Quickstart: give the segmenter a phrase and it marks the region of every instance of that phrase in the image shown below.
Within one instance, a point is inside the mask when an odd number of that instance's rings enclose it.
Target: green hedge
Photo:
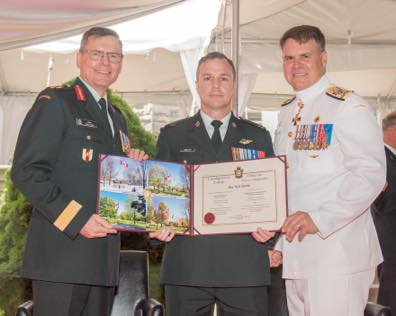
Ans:
[[[15,188],[10,178],[10,171],[7,170],[4,176],[4,189],[1,198],[3,203],[0,208],[0,316],[5,315],[14,315],[16,307],[25,300],[31,296],[30,283],[19,278],[20,273],[23,250],[26,239],[28,225],[32,208],[20,191]],[[151,156],[154,154],[156,141],[154,136],[150,133],[144,130],[137,116],[123,99],[108,89],[108,100],[122,112],[126,119],[128,124],[128,133],[134,148],[138,148],[143,150]],[[148,243],[146,235],[142,234],[122,234],[122,248],[126,249],[148,249],[150,252],[150,257],[157,262],[161,259],[162,251],[162,247],[152,246]],[[68,82],[69,85],[74,79]]]

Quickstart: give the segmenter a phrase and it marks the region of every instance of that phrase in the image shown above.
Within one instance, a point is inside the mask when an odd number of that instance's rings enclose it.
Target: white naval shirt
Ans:
[[[353,93],[344,100],[339,100],[326,94],[326,90],[331,86],[327,77],[323,76],[317,83],[307,89],[297,92],[296,99],[281,110],[275,136],[275,151],[277,155],[287,155],[288,201],[289,215],[300,210],[309,212],[320,233],[307,235],[303,241],[299,243],[297,235],[292,243],[283,239],[281,245],[283,253],[283,273],[285,278],[298,279],[321,275],[336,275],[353,273],[373,268],[382,261],[382,257],[376,231],[368,208],[384,186],[386,167],[381,132],[371,109],[367,102],[358,95]],[[321,150],[294,150],[293,146],[296,129],[292,122],[297,112],[297,101],[299,97],[304,104],[300,112],[301,118],[300,124],[333,124],[331,142],[328,148]]]

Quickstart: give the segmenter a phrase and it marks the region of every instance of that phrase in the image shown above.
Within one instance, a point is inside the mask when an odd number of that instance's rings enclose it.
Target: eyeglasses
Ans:
[[[102,60],[106,55],[107,57],[109,62],[114,64],[118,64],[122,61],[123,55],[119,53],[113,52],[108,52],[97,50],[91,50],[85,49],[84,51],[88,53],[89,56],[92,61],[98,61]]]

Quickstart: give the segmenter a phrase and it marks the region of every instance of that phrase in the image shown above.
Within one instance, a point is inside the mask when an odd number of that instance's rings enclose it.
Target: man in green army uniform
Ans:
[[[95,213],[97,200],[98,158],[99,153],[122,155],[128,152],[129,144],[122,143],[121,135],[127,133],[125,120],[117,109],[108,104],[105,90],[117,79],[122,67],[122,45],[117,33],[109,29],[96,27],[87,31],[83,36],[77,58],[77,65],[80,70],[80,77],[69,87],[48,88],[41,92],[24,120],[17,142],[12,170],[12,179],[16,185],[33,205],[33,209],[23,263],[22,276],[33,280],[34,315],[47,316],[75,315],[98,316],[110,315],[114,294],[114,289],[118,282],[119,246],[120,240],[119,235],[108,222]]]
[[[152,237],[168,242],[162,263],[161,281],[165,286],[165,293],[167,314],[172,316],[210,315],[216,302],[219,315],[239,315],[244,316],[267,315],[267,286],[270,282],[269,263],[266,241],[274,235],[260,228],[252,234],[187,237],[177,236],[165,229],[156,233],[151,233]],[[232,61],[221,53],[212,52],[200,60],[197,72],[197,89],[201,99],[201,111],[194,116],[165,126],[161,131],[157,145],[157,159],[195,164],[231,161],[233,151],[243,148],[269,157],[274,155],[270,134],[266,129],[249,121],[235,117],[231,111],[233,98],[235,71]]]

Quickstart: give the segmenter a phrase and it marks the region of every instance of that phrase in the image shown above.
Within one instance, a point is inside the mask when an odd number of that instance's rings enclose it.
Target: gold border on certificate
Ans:
[[[255,231],[259,226],[269,230],[279,230],[287,214],[286,173],[284,156],[263,159],[200,165],[194,172],[194,226],[197,234],[214,234],[243,233]]]

